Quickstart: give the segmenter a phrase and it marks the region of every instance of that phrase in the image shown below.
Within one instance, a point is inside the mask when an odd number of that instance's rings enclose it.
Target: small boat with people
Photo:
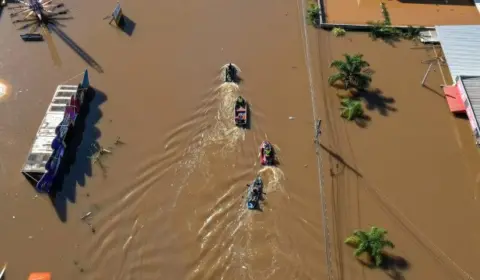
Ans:
[[[28,34],[24,34],[20,35],[23,41],[43,41],[43,35],[38,33],[26,33]]]
[[[223,69],[225,69],[224,78],[224,82],[231,83],[236,83],[238,80],[238,69],[231,63],[230,63]]]
[[[238,96],[235,102],[234,113],[234,119],[235,125],[239,127],[246,128],[248,123],[248,105],[246,101],[242,96]]]
[[[257,176],[254,181],[250,184],[247,184],[248,189],[247,194],[247,199],[246,203],[249,210],[256,210],[260,209],[260,202],[263,198],[263,182],[260,176]]]
[[[275,163],[275,152],[272,145],[269,141],[265,140],[266,141],[263,141],[260,147],[260,163],[265,166],[273,166]]]

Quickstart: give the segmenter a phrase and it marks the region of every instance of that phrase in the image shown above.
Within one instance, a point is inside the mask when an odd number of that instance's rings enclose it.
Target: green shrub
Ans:
[[[315,3],[310,3],[310,5],[308,9],[307,10],[307,20],[309,24],[315,26],[319,26],[320,22],[320,7]]]
[[[333,28],[332,32],[335,37],[340,37],[345,36],[346,32],[345,29],[336,27],[334,28]]]

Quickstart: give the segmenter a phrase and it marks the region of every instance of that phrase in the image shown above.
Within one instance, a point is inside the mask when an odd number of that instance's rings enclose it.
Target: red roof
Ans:
[[[444,86],[443,89],[445,96],[446,99],[451,112],[454,113],[464,113],[466,110],[465,106],[460,96],[457,86]]]

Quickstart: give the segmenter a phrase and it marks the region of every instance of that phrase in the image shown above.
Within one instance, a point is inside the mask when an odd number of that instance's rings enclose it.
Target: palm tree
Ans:
[[[375,227],[372,226],[369,232],[367,232],[360,230],[355,230],[352,235],[345,240],[345,243],[356,247],[354,254],[357,257],[366,252],[374,262],[376,266],[381,266],[383,259],[383,249],[386,247],[394,248],[394,244],[390,240],[386,239],[387,230]]]
[[[353,86],[359,89],[365,89],[370,84],[371,80],[371,75],[365,72],[365,68],[370,66],[369,63],[363,60],[363,54],[348,55],[350,54],[344,54],[345,61],[341,60],[336,60],[331,63],[330,67],[338,69],[338,73],[334,74],[329,77],[328,81],[331,86],[338,81],[342,81],[346,90]]]
[[[342,104],[341,111],[341,116],[349,120],[352,120],[358,117],[360,117],[364,114],[362,105],[360,101],[349,98],[345,98],[341,100],[341,106]]]

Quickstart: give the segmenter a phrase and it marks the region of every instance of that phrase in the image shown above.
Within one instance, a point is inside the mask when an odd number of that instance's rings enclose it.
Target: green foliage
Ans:
[[[319,26],[320,22],[320,7],[315,3],[310,3],[310,5],[307,9],[307,20],[309,24],[315,26]]]
[[[371,27],[370,34],[369,34],[371,38],[375,40],[379,38],[382,39],[391,40],[398,39],[400,36],[401,32],[397,29],[385,24],[386,23],[378,21],[376,22],[367,22]]]
[[[340,37],[345,36],[346,32],[345,29],[337,27],[336,27],[334,28],[333,28],[332,32],[335,37]]]
[[[352,236],[348,237],[345,241],[345,243],[352,245],[356,247],[354,254],[357,257],[366,252],[374,262],[376,266],[381,266],[383,259],[383,249],[386,247],[394,248],[394,244],[390,240],[386,239],[387,231],[384,229],[375,227],[371,227],[369,232],[358,230],[354,231]]]
[[[359,89],[363,89],[367,88],[372,80],[370,74],[365,72],[366,68],[370,66],[369,63],[363,60],[363,54],[348,55],[350,54],[344,54],[345,61],[341,60],[336,60],[331,63],[330,68],[336,68],[338,72],[330,76],[328,80],[329,84],[332,85],[339,81],[343,82],[345,90],[353,87]]]
[[[391,26],[391,19],[386,5],[382,1],[381,6],[383,21],[376,21],[374,22],[370,21],[366,23],[371,26],[370,37],[375,40],[380,39],[392,41],[397,41],[401,39],[412,40],[417,40],[420,36],[421,31],[424,27],[417,28],[410,26],[405,30],[401,30],[397,28]]]
[[[349,98],[345,98],[341,100],[341,116],[346,119],[350,121],[363,116],[364,114],[363,108],[361,103],[360,101]],[[350,244],[355,245],[358,241],[353,240],[355,239],[350,239]]]
[[[423,28],[424,30],[424,27],[416,28],[412,26],[408,26],[408,28],[407,29],[402,31],[402,36],[404,39],[411,40],[415,40],[419,39],[421,35],[420,33]]]
[[[389,13],[386,7],[385,3],[381,2],[381,6],[382,14],[384,18],[384,24],[388,26],[392,25],[391,24],[391,21]]]

